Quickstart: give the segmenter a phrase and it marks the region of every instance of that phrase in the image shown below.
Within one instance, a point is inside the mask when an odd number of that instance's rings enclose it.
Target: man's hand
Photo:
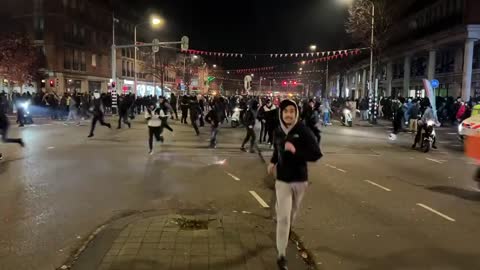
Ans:
[[[285,145],[285,150],[291,152],[293,154],[297,153],[296,152],[296,149],[294,145],[292,143],[288,142],[286,142]]]
[[[249,129],[253,129],[253,126],[251,125],[248,126]]]
[[[272,163],[270,163],[267,168],[267,173],[269,174],[273,174],[274,172],[274,170],[276,166],[276,164]]]

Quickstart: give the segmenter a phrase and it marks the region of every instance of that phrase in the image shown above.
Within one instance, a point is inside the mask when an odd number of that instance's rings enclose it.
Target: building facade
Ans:
[[[423,86],[422,79],[436,79],[441,83],[436,92],[438,96],[446,96],[461,97],[465,100],[480,96],[480,32],[480,0],[435,0],[422,3],[411,1],[411,5],[401,20],[395,20],[391,29],[391,40],[380,60],[380,64],[376,67],[379,93],[382,96],[400,96],[408,97],[423,96],[425,91]],[[359,62],[346,72],[330,74],[328,94],[335,96],[339,95],[356,98],[368,95],[369,62],[366,58],[364,61]]]
[[[1,26],[8,30],[12,24],[21,25],[21,29],[33,40],[40,57],[44,59],[42,69],[44,77],[32,83],[30,88],[21,87],[3,88],[3,90],[32,91],[53,91],[58,94],[74,91],[81,92],[106,91],[110,90],[112,71],[112,55],[111,51],[113,26],[112,1],[108,0],[5,0],[0,11],[0,16],[8,18],[7,25]],[[137,89],[134,89],[134,49],[116,49],[116,72],[117,76],[116,89],[118,93],[129,92],[141,95],[158,95],[162,93],[160,86],[163,82],[166,91],[176,90],[177,69],[175,65],[176,55],[175,51],[168,52],[162,51],[153,55],[151,48],[143,48],[138,50],[137,59]],[[115,40],[117,45],[130,45],[134,43],[134,28],[138,18],[129,9],[114,15],[118,20],[115,24]],[[149,42],[143,39],[142,31],[138,31],[137,41],[142,42]],[[116,9],[120,8],[115,4]]]

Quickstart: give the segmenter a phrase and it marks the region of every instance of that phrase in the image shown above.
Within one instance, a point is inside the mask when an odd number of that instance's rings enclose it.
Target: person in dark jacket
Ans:
[[[180,107],[182,115],[181,116],[181,123],[186,124],[187,124],[187,120],[189,105],[189,101],[190,101],[187,95],[184,95],[181,100]]]
[[[212,107],[205,117],[205,121],[211,125],[210,148],[216,148],[217,142],[217,138],[216,138],[219,130],[220,124],[223,121],[224,117],[224,112],[221,110],[224,110],[222,102],[224,101],[217,98],[215,98],[212,104]]]
[[[248,110],[245,113],[244,117],[244,121],[243,121],[246,128],[246,134],[245,138],[242,143],[241,148],[242,151],[246,152],[245,144],[250,140],[250,145],[249,152],[254,154],[255,150],[254,149],[256,141],[255,126],[257,115],[257,111],[258,103],[254,100],[252,100],[248,106]]]
[[[97,92],[95,93],[94,94],[94,98],[92,101],[92,106],[90,109],[93,115],[93,116],[90,133],[88,137],[90,137],[89,138],[94,136],[94,132],[96,125],[97,121],[100,121],[100,124],[109,128],[111,128],[111,127],[110,123],[105,123],[104,118],[105,107],[99,93]]]
[[[272,174],[276,171],[276,181],[275,185],[277,204],[276,202],[277,232],[276,239],[278,255],[277,262],[279,269],[287,270],[286,252],[291,224],[295,218],[308,185],[308,179],[307,162],[313,162],[319,160],[322,156],[320,148],[311,130],[302,123],[298,122],[299,114],[298,108],[295,102],[291,100],[284,100],[279,104],[280,125],[274,132],[274,151],[267,171]]]
[[[24,147],[24,143],[22,139],[18,138],[8,138],[8,130],[10,125],[9,124],[8,118],[6,114],[6,107],[5,103],[6,101],[4,98],[0,97],[0,134],[3,143],[16,143]],[[3,158],[3,154],[1,152],[0,154],[0,160],[4,159]]]
[[[277,118],[278,112],[276,105],[271,102],[272,101],[268,99],[266,102],[266,105],[264,105],[263,110],[265,122],[265,129],[266,131],[263,136],[262,141],[267,142],[272,145],[273,139],[273,133],[276,127],[278,122]],[[266,140],[266,135],[268,135],[268,140]]]
[[[175,119],[178,120],[177,105],[177,98],[174,93],[172,93],[170,99],[170,103],[172,110],[171,117],[172,121],[174,119],[173,116],[175,113]]]
[[[117,129],[121,129],[121,124],[123,118],[123,122],[130,128],[131,128],[131,124],[128,119],[128,112],[131,105],[130,102],[129,97],[124,95],[120,95],[118,98],[118,113],[119,117],[118,121],[118,125]]]
[[[316,138],[318,143],[320,143],[321,136],[320,133],[321,133],[318,127],[317,126],[319,119],[318,113],[315,109],[315,100],[311,99],[304,109],[303,120],[305,124],[312,132]]]
[[[163,111],[163,115],[165,115],[161,117],[162,123],[162,129],[167,129],[171,132],[173,132],[173,130],[170,125],[169,127],[168,120],[168,114],[172,112],[173,110],[170,104],[166,101],[165,97],[161,96],[159,98],[159,108]]]
[[[195,131],[197,136],[201,135],[200,134],[197,124],[197,122],[199,118],[201,115],[201,109],[198,101],[196,96],[194,95],[192,95],[190,99],[190,117],[191,123]]]

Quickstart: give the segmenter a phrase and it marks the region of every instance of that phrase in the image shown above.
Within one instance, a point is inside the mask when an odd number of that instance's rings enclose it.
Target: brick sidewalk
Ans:
[[[276,262],[275,235],[275,223],[268,219],[252,214],[233,213],[229,215],[178,215],[174,214],[143,216],[124,225],[112,224],[95,238],[82,253],[72,268],[76,270],[94,270],[151,269],[172,270],[193,269],[197,270],[206,269],[214,270],[219,269],[257,270],[264,269],[277,269]],[[297,270],[310,269],[300,257],[294,244],[290,243],[288,251],[289,268]]]

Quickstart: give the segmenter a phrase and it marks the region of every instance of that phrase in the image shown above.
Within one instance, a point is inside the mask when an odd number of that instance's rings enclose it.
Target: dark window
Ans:
[[[73,70],[80,70],[79,53],[77,50],[74,50],[73,53]]]
[[[73,53],[72,49],[68,48],[65,48],[64,51],[64,69],[68,69],[68,70],[72,69],[72,63]]]
[[[97,36],[95,31],[92,31],[92,43],[95,44],[97,43]]]
[[[473,69],[480,69],[480,43],[476,43],[478,44],[475,44],[474,48],[473,65]]]
[[[73,24],[72,28],[73,26],[72,34],[73,32],[73,38],[76,38],[78,34],[78,28],[77,24]]]
[[[80,31],[80,37],[82,40],[85,39],[85,28],[83,27],[81,27],[79,33]]]
[[[63,3],[64,8],[67,8],[69,3],[68,0],[64,0],[62,1]]]
[[[72,9],[76,9],[77,5],[76,1],[77,3],[77,0],[70,0],[71,2],[71,7]]]
[[[41,16],[37,17],[36,16],[34,20],[35,38],[37,40],[43,40],[44,32],[44,18]]]
[[[85,52],[81,52],[81,71],[86,71],[86,56]]]
[[[126,76],[126,63],[123,59],[122,62],[122,76]]]

